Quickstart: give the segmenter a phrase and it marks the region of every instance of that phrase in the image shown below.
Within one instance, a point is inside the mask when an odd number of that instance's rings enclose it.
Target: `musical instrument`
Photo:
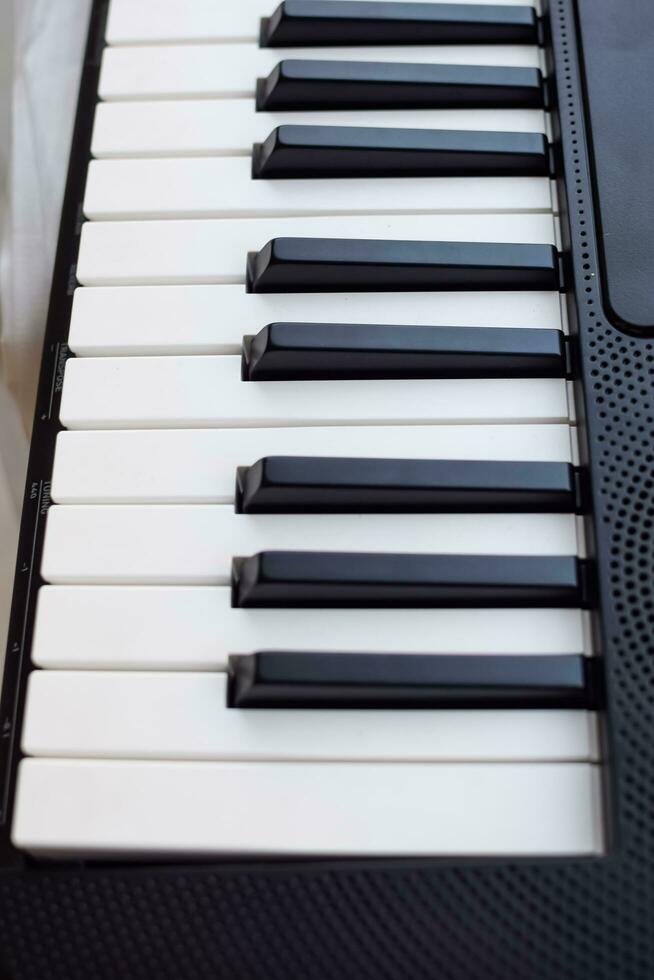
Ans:
[[[653,75],[654,13],[636,2],[628,12],[609,0],[555,0],[546,11],[521,3],[417,3],[368,0],[244,0],[233,8],[217,0],[98,0],[93,6],[55,270],[27,484],[1,709],[4,947],[7,976],[92,977],[412,977],[645,980],[654,965],[647,920],[654,883],[651,627],[652,339],[654,334],[651,127],[630,101]]]

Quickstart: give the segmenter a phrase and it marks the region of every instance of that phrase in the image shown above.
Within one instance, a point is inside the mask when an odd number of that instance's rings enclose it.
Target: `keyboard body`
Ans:
[[[654,682],[650,662],[654,632],[652,519],[654,315],[642,288],[643,270],[652,269],[651,173],[647,167],[647,135],[633,139],[639,122],[624,108],[637,79],[626,52],[639,52],[640,38],[654,38],[654,17],[644,3],[619,4],[614,0],[552,0],[543,22],[568,320],[574,355],[574,400],[581,464],[589,474],[590,514],[585,522],[586,555],[593,568],[596,593],[589,619],[602,669],[603,709],[600,722],[605,853],[597,856],[441,858],[254,858],[43,861],[32,859],[12,845],[10,835],[26,686],[28,681],[53,466],[82,225],[82,209],[108,4],[97,0],[93,6],[51,298],[25,498],[0,716],[0,973],[12,980],[105,980],[158,977],[167,980],[313,978],[317,980],[445,978],[455,980],[649,980],[654,970],[654,939],[651,922],[654,893]],[[623,120],[619,142],[610,142],[606,132]],[[617,180],[631,164],[635,178]]]

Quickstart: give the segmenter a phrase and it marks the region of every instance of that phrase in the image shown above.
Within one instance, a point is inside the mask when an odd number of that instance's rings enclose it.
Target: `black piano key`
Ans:
[[[334,126],[284,125],[276,128],[266,140],[253,148],[253,176],[260,179],[404,176],[538,176],[549,174],[548,142],[544,134]]]
[[[515,512],[573,512],[578,509],[576,471],[567,463],[548,462],[470,461],[418,459],[388,459],[270,456],[259,460],[251,466],[237,468],[236,509],[243,513],[445,512],[450,513]]]
[[[598,704],[595,664],[582,655],[481,655],[460,655],[340,653],[263,651],[252,654],[229,656],[228,706],[233,708],[402,709],[592,709]]]
[[[246,558],[234,558],[232,568],[232,600],[235,607],[573,607],[588,605],[589,600],[586,565],[573,556],[515,556],[266,551]]]
[[[522,244],[299,238],[274,238],[258,252],[248,254],[246,277],[248,290],[255,293],[306,292],[473,290],[550,290],[559,288],[558,256],[554,245]]]
[[[538,44],[538,25],[535,10],[530,6],[519,6],[445,3],[379,2],[352,0],[284,0],[270,17],[262,19],[260,43],[263,47],[299,47],[339,45],[474,44]]]
[[[255,336],[244,340],[243,378],[251,381],[422,378],[529,378],[562,377],[566,376],[566,347],[563,333],[558,329],[449,327],[361,324],[297,323],[277,322],[267,325]]]
[[[257,110],[357,109],[462,108],[541,108],[544,103],[543,78],[537,68],[314,60],[284,59],[274,68],[266,79],[257,80]]]

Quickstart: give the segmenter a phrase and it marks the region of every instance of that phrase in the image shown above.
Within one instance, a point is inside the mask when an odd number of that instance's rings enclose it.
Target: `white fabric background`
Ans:
[[[36,385],[58,227],[90,0],[0,0],[0,662],[4,652],[16,543]]]

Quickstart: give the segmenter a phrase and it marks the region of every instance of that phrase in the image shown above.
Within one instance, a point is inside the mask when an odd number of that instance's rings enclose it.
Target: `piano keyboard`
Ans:
[[[529,856],[594,855],[604,850],[595,664],[587,617],[594,591],[579,514],[584,508],[559,257],[558,203],[552,177],[544,58],[533,8],[523,3],[423,5],[418,29],[403,5],[290,0],[277,12],[263,0],[243,0],[234,7],[206,0],[111,0],[86,187],[69,344],[43,554],[12,831],[14,845],[36,857],[138,859],[166,856]]]

